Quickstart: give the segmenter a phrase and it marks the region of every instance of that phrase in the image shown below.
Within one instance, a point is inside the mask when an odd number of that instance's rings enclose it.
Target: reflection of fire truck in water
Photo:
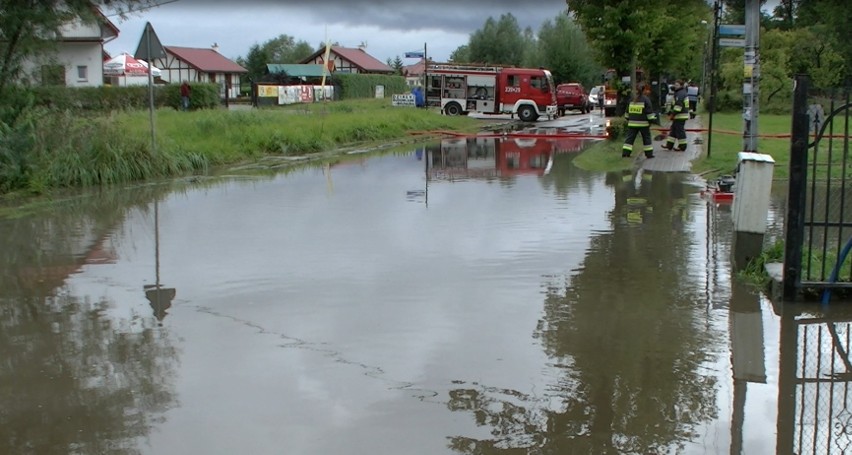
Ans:
[[[441,107],[443,113],[450,115],[465,115],[469,113],[518,115],[519,119],[526,122],[536,121],[540,116],[546,116],[550,119],[557,117],[557,106],[556,93],[551,74],[547,69],[485,67],[458,65],[431,65],[428,70],[427,92],[427,105]]]
[[[629,92],[629,87],[631,84],[631,78],[629,74],[619,76],[615,69],[610,68],[604,74],[604,89],[603,104],[606,116],[611,116],[615,114],[619,103],[619,91],[624,89],[624,93]],[[637,83],[644,81],[644,72],[640,69],[636,69],[636,73]]]
[[[522,174],[543,175],[549,172],[555,154],[559,152],[581,151],[587,141],[575,138],[555,138],[551,139],[524,137],[472,137],[464,138],[443,139],[439,146],[427,147],[430,174],[432,178],[451,180],[459,178],[473,178],[504,177]]]

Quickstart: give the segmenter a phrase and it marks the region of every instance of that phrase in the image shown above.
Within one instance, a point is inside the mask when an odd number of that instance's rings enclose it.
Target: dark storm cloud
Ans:
[[[386,0],[353,1],[341,0],[327,0],[312,2],[301,0],[253,0],[242,2],[235,2],[231,0],[179,0],[167,6],[206,12],[244,8],[282,12],[289,10],[299,14],[308,13],[320,23],[333,23],[354,26],[374,26],[387,30],[409,31],[424,29],[437,29],[460,33],[470,33],[482,27],[488,17],[499,18],[502,14],[511,13],[517,20],[522,30],[529,26],[536,32],[545,20],[554,18],[565,10],[565,0],[430,0],[426,1]]]

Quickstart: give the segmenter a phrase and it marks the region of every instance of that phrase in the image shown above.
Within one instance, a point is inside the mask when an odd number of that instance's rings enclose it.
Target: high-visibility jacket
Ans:
[[[653,109],[650,99],[646,95],[642,95],[638,98],[631,101],[624,116],[627,120],[627,127],[636,128],[650,127],[650,123],[656,121],[657,116]]]
[[[676,120],[689,120],[689,110],[690,102],[687,96],[687,90],[682,87],[674,93],[674,104],[672,109],[673,119]]]

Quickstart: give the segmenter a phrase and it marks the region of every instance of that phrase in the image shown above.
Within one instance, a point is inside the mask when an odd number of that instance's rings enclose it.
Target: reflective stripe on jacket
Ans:
[[[634,99],[628,106],[625,116],[627,120],[627,127],[638,128],[649,127],[651,122],[656,120],[656,114],[653,110],[650,100],[644,95],[638,99]]]

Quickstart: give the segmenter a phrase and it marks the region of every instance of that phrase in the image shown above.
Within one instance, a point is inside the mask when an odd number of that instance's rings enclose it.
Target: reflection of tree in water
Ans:
[[[64,285],[65,280],[87,263],[103,259],[103,240],[121,221],[130,207],[147,205],[166,190],[150,187],[72,199],[37,216],[0,221],[4,248],[0,249],[0,352],[4,353],[0,373],[0,453],[135,453],[136,438],[145,437],[160,414],[173,404],[172,382],[177,354],[166,331],[153,329],[153,320],[140,325],[114,321],[103,315],[112,302],[83,300]]]
[[[448,445],[458,453],[475,454],[517,453],[548,454],[580,453],[584,454],[673,453],[686,442],[695,438],[695,426],[716,417],[716,381],[712,373],[701,368],[710,358],[704,349],[710,338],[694,304],[702,299],[683,283],[688,279],[689,238],[677,232],[684,227],[672,223],[674,218],[684,219],[683,185],[678,177],[665,174],[635,179],[632,175],[607,179],[614,188],[617,200],[612,215],[612,231],[596,235],[581,269],[561,282],[550,281],[544,303],[544,315],[534,333],[563,376],[535,398],[515,391],[502,391],[480,386],[452,390],[449,405],[451,410],[472,412],[478,426],[489,427],[492,437],[485,440],[454,436]],[[628,220],[627,211],[634,210],[627,198],[646,199],[639,219]]]
[[[85,303],[64,294],[54,298],[31,298],[25,310],[4,317],[0,342],[7,354],[0,368],[0,378],[3,407],[0,411],[0,453],[134,453],[135,438],[144,437],[156,421],[155,415],[164,412],[174,401],[171,385],[177,354],[164,332],[148,328],[134,333],[113,323],[100,315],[109,302]],[[4,298],[0,302],[6,311],[15,304],[16,300]]]

